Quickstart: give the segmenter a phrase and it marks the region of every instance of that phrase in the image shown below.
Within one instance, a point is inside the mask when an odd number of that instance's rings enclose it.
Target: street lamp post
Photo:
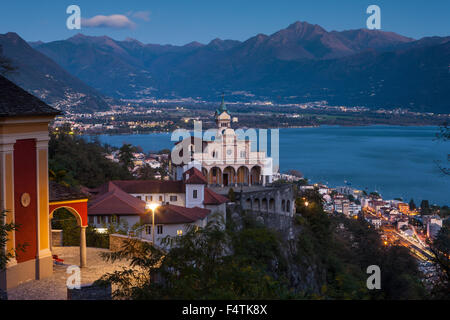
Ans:
[[[147,203],[146,206],[146,208],[151,210],[152,212],[152,244],[155,245],[155,211],[156,209],[159,205],[156,203]]]

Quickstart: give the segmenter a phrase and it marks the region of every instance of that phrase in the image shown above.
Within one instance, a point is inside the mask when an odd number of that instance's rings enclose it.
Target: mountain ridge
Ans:
[[[4,75],[10,80],[50,105],[64,111],[81,110],[89,111],[104,110],[108,109],[108,105],[103,99],[102,95],[91,88],[65,70],[45,55],[33,49],[28,43],[15,33],[11,32],[4,34],[0,34],[0,46],[2,49],[2,55],[9,59],[15,70]]]
[[[386,31],[361,29],[338,31],[328,31],[318,25],[298,21],[270,35],[258,34],[244,41],[215,39],[206,44],[194,41],[180,46],[173,45],[145,44],[134,39],[116,40],[105,36],[93,37],[80,34],[70,38],[36,45],[35,49],[49,57],[70,73],[103,94],[116,98],[165,98],[200,97],[214,100],[220,92],[244,92],[243,96],[233,95],[235,100],[248,99],[271,100],[277,102],[301,102],[327,100],[330,104],[351,105],[362,105],[373,108],[408,108],[414,110],[449,113],[448,99],[450,54],[447,44],[450,37],[429,37],[416,40]]]

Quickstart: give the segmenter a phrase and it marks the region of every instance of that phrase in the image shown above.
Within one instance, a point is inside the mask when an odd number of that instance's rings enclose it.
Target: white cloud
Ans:
[[[98,27],[107,27],[121,29],[126,29],[124,28],[132,29],[136,27],[136,23],[135,23],[126,16],[124,15],[117,14],[113,15],[107,16],[102,15],[98,15],[88,19],[81,18],[81,26],[89,28],[89,27],[93,28]]]
[[[150,21],[150,11],[139,11],[132,13],[131,16],[137,19],[139,19],[145,21]]]

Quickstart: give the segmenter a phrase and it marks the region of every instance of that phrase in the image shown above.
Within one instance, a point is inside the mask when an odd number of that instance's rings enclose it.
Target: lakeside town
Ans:
[[[450,114],[441,114],[418,112],[400,108],[371,110],[365,107],[331,106],[325,101],[321,101],[298,104],[278,104],[268,101],[255,101],[253,102],[227,102],[229,108],[234,114],[234,121],[238,121],[244,127],[273,128],[306,127],[325,125],[338,125],[349,126],[372,125],[439,125],[450,120]],[[54,128],[69,123],[74,131],[80,134],[92,135],[97,134],[125,134],[159,132],[169,132],[181,128],[190,129],[194,120],[202,122],[205,129],[214,128],[214,122],[210,119],[214,111],[214,103],[206,101],[192,101],[192,99],[146,100],[131,101],[125,100],[120,104],[111,106],[111,110],[85,113],[75,112],[66,112],[64,116],[57,117],[53,124]]]

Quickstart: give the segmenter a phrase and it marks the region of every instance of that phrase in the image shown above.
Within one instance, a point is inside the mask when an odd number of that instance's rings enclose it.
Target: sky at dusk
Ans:
[[[245,40],[259,33],[271,34],[296,21],[304,21],[321,26],[329,31],[365,28],[368,15],[365,10],[369,5],[376,4],[381,8],[381,30],[391,31],[417,39],[426,36],[450,36],[450,0],[389,0],[385,1],[375,0],[317,0],[313,1],[297,0],[276,0],[271,1],[259,0],[146,0],[109,1],[103,0],[74,0],[8,1],[2,0],[0,6],[0,33],[15,32],[28,41],[40,40],[46,42],[68,38],[80,32],[89,35],[106,35],[120,41],[128,37],[136,39],[144,43],[150,43],[182,45],[194,41],[207,43],[215,38],[241,40]],[[66,8],[73,4],[81,7],[81,15],[85,22],[81,30],[67,30],[66,25],[67,15]],[[117,14],[115,18],[108,17]]]

